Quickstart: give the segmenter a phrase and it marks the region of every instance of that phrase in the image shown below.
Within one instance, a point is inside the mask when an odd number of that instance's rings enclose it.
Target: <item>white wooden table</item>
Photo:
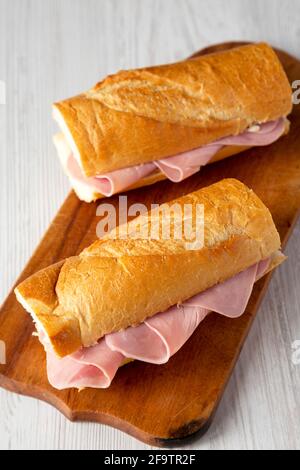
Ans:
[[[68,183],[59,166],[51,140],[55,127],[51,119],[50,103],[86,89],[103,76],[119,69],[160,63],[180,59],[207,45],[227,40],[265,40],[300,57],[300,2],[289,0],[210,1],[182,0],[0,0],[0,79],[6,82],[6,105],[0,105],[0,271],[1,275],[0,296],[2,302],[68,192]],[[292,363],[292,343],[300,338],[300,254],[299,243],[300,227],[298,223],[287,250],[290,259],[276,272],[210,430],[203,438],[185,448],[227,449],[300,448],[300,366]],[[49,405],[0,390],[0,449],[143,449],[147,446],[116,430],[97,424],[72,424]]]

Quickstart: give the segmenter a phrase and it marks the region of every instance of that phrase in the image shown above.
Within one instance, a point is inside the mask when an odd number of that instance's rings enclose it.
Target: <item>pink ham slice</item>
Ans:
[[[107,344],[112,351],[117,351],[128,357],[142,361],[157,364],[165,363],[178,351],[194,332],[197,327],[209,312],[207,309],[197,306],[191,307],[183,305],[170,308],[167,312],[158,314],[136,327],[132,327],[117,333],[106,335],[105,339]]]
[[[228,317],[235,318],[240,316],[244,312],[251,294],[256,277],[258,265],[255,265],[240,273],[236,276],[201,293],[188,300],[184,305],[185,305],[191,308],[200,306],[210,311],[214,311]]]
[[[108,197],[121,191],[124,189],[124,181],[126,181],[126,188],[130,186],[141,179],[149,175],[156,169],[152,162],[140,165],[118,170],[95,178],[102,189],[101,193]]]
[[[214,143],[193,150],[160,160],[156,161],[155,164],[167,178],[173,182],[179,182],[199,171],[202,166],[206,165],[215,154],[223,147],[223,143]]]
[[[167,362],[183,345],[211,310],[231,318],[236,318],[243,314],[249,300],[255,280],[267,269],[269,261],[265,260],[253,266],[222,283],[218,284],[202,293],[193,297],[179,306],[173,306],[166,312],[158,314],[147,320],[141,325],[108,335],[104,339],[111,350],[120,352],[125,356],[142,361],[160,364]]]
[[[168,179],[174,182],[180,182],[184,179],[194,174],[200,170],[200,167],[206,165],[210,160],[222,147],[227,145],[238,146],[263,146],[268,145],[276,141],[282,135],[285,126],[283,118],[278,120],[266,123],[260,126],[260,129],[256,132],[246,131],[240,135],[227,137],[197,149],[160,160],[155,162],[156,166],[163,172]]]
[[[83,174],[78,162],[71,153],[68,158],[66,170],[71,179],[85,188],[102,194],[109,197],[127,188],[143,178],[148,176],[158,169],[170,180],[174,182],[179,182],[199,171],[200,168],[208,163],[218,150],[227,145],[248,146],[261,146],[268,145],[275,141],[282,135],[285,125],[284,119],[277,119],[279,120],[266,123],[259,126],[259,130],[255,132],[247,131],[239,135],[227,137],[202,147],[170,157],[153,162],[130,167],[114,171],[106,174],[93,177],[85,177]]]
[[[159,364],[167,362],[185,343],[208,313],[212,310],[229,317],[235,318],[243,314],[252,291],[255,280],[262,276],[269,264],[269,260],[265,260],[249,268],[223,283],[217,285],[200,294],[195,296],[179,306],[172,307],[166,312],[155,315],[136,327],[131,327],[119,332],[107,335],[95,346],[83,349],[70,356],[60,359],[47,347],[47,369],[49,381],[54,388],[61,389],[73,387],[78,388],[90,387],[97,388],[105,388],[109,387],[118,369],[126,357],[150,363]]]
[[[68,158],[66,170],[73,181],[85,188],[102,194],[108,197],[119,192],[152,173],[155,169],[155,165],[153,163],[149,163],[118,170],[108,173],[102,176],[92,177],[85,177],[83,174],[79,164],[71,153]]]
[[[61,359],[56,356],[51,350],[47,349],[47,373],[50,384],[55,388],[60,390],[68,388],[84,388],[88,387],[97,388],[105,388],[109,387],[118,369],[124,360],[124,356],[120,353],[111,351],[103,338],[97,345],[88,348],[84,348],[76,353]]]

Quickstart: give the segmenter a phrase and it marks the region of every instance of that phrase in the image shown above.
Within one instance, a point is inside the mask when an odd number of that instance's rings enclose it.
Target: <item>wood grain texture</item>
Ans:
[[[3,298],[51,219],[67,190],[67,184],[60,171],[51,142],[51,135],[54,128],[49,117],[49,105],[52,101],[74,93],[91,85],[97,78],[120,68],[176,60],[205,45],[228,39],[264,39],[299,56],[299,29],[295,18],[299,17],[299,4],[295,2],[231,2],[225,11],[221,2],[154,2],[57,1],[47,2],[11,0],[1,2],[0,78],[7,81],[7,106],[0,108],[0,145],[1,185],[1,294]],[[185,448],[294,448],[300,446],[298,429],[300,404],[299,400],[300,368],[291,363],[291,342],[300,338],[299,297],[297,282],[299,278],[299,228],[298,226],[286,252],[294,262],[287,262],[275,275],[266,299],[249,337],[212,427],[203,440],[188,444]],[[71,424],[48,406],[37,401],[0,391],[0,448],[145,448],[142,444],[112,429],[93,424]]]

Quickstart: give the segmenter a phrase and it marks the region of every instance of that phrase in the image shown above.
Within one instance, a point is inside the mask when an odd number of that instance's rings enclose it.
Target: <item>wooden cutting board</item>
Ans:
[[[216,314],[209,315],[186,344],[167,364],[159,366],[135,362],[120,368],[110,388],[106,390],[87,389],[79,393],[75,390],[59,391],[52,388],[47,381],[45,367],[45,354],[37,338],[32,336],[33,324],[11,291],[0,311],[0,339],[6,343],[7,364],[0,366],[0,385],[9,390],[41,399],[53,405],[71,420],[83,420],[109,424],[122,430],[149,444],[160,446],[178,445],[185,438],[199,432],[203,434],[208,428],[256,314],[270,279],[271,273],[256,284],[245,314],[238,319],[229,319]],[[291,119],[291,132],[270,147],[253,149],[218,163],[203,168],[200,173],[176,185],[166,181],[128,193],[128,204],[139,202],[146,204],[160,203],[188,193],[226,177],[238,178],[252,188],[270,209],[285,246],[300,209],[300,106],[295,106]],[[96,239],[96,208],[99,203],[87,204],[79,201],[74,194],[70,193],[17,282],[18,283],[39,269],[64,258],[78,253]],[[291,82],[300,78],[300,62],[283,52],[278,52]],[[205,53],[234,46],[238,43],[228,43],[212,47],[199,53]],[[118,206],[118,196],[109,201]]]

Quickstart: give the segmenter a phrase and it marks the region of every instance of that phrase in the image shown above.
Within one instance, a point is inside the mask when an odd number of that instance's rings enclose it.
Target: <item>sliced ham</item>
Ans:
[[[67,388],[84,388],[88,387],[95,388],[105,388],[109,387],[118,369],[124,360],[124,355],[109,349],[103,338],[97,345],[88,348],[84,348],[74,354],[65,357],[61,359],[57,357],[55,353],[49,349],[47,351],[47,368],[48,380],[53,387],[60,390]]]
[[[255,281],[260,278],[267,269],[269,264],[269,258],[253,266],[222,283],[218,284],[207,290],[193,297],[184,303],[185,306],[194,307],[201,307],[215,312],[231,318],[236,318],[242,315],[245,310],[252,292]]]
[[[228,317],[235,318],[240,316],[244,312],[251,294],[256,277],[258,265],[255,265],[222,283],[218,284],[211,288],[199,294],[188,300],[185,304],[190,307],[195,307],[200,306],[210,311],[214,311]]]
[[[161,364],[166,362],[180,349],[193,333],[200,323],[210,311],[215,311],[228,317],[235,318],[243,314],[252,291],[255,280],[261,277],[268,267],[269,260],[264,260],[259,263],[238,274],[232,278],[197,295],[180,305],[171,307],[167,312],[160,313],[148,319],[138,327],[131,327],[119,332],[107,335],[96,345],[88,348],[84,348],[72,355],[59,359],[49,347],[45,345],[47,352],[47,369],[49,381],[53,387],[58,389],[91,387],[96,388],[105,388],[109,387],[118,369],[127,357],[155,364]]]
[[[163,159],[155,162],[158,167],[165,175],[168,179],[174,182],[179,182],[199,171],[202,166],[206,165],[215,154],[223,147],[227,145],[234,146],[263,146],[268,145],[276,141],[282,135],[285,126],[284,119],[281,119],[260,125],[255,132],[248,130],[241,134],[224,138],[212,143],[194,150]]]
[[[206,165],[215,154],[224,146],[221,142],[217,144],[211,144],[186,152],[170,157],[156,161],[155,165],[164,173],[167,178],[173,182],[179,182],[199,171],[202,166]]]
[[[121,191],[127,187],[132,185],[141,179],[149,175],[154,172],[156,168],[153,163],[147,163],[136,166],[134,166],[118,170],[108,173],[102,176],[98,176],[94,178],[96,180],[95,185],[100,193],[108,197]]]
[[[255,281],[259,280],[262,277],[269,267],[270,263],[270,258],[263,260],[258,263],[257,271],[256,273],[256,277]]]
[[[166,312],[158,314],[147,320],[142,324],[136,327],[132,327],[114,334],[106,335],[105,339],[107,344],[111,350],[121,352],[124,356],[146,362],[157,364],[166,363],[183,345],[193,333],[199,324],[206,316],[210,312],[206,309],[198,306],[191,307],[183,305],[178,306],[174,306]]]
[[[208,163],[215,154],[223,147],[227,145],[248,146],[261,146],[268,145],[277,140],[282,134],[285,127],[285,122],[283,118],[254,127],[256,129],[250,129],[239,135],[226,137],[217,141],[202,147],[173,156],[156,161],[113,171],[112,172],[94,177],[85,177],[78,162],[74,156],[70,153],[64,166],[66,171],[72,182],[76,183],[77,187],[81,186],[81,191],[88,190],[102,194],[108,197],[125,189],[159,169],[168,179],[174,182],[179,182],[199,171],[200,168]]]
[[[88,188],[95,192],[101,193],[107,197],[119,192],[143,178],[152,173],[156,168],[153,163],[149,163],[118,170],[106,174],[102,176],[92,177],[85,177],[83,174],[79,164],[71,153],[68,158],[66,171],[70,175],[71,179],[81,186],[81,189]]]

